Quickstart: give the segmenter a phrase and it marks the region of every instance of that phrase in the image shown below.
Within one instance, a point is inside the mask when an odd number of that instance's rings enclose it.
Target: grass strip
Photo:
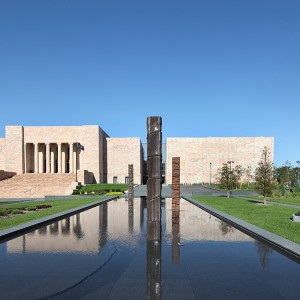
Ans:
[[[38,205],[51,205],[52,207],[50,208],[34,211],[24,214],[12,216],[8,218],[0,218],[0,230],[2,230],[18,225],[31,221],[44,217],[58,213],[74,208],[82,206],[101,200],[101,198],[87,198],[85,199],[59,200],[55,200],[37,201],[9,204],[1,206],[1,208],[11,208],[16,209],[24,207],[34,207]]]
[[[194,199],[240,219],[273,233],[300,244],[300,223],[290,221],[293,214],[299,211],[297,209],[274,204],[265,206],[259,203],[236,198],[232,198],[209,196],[192,198]]]
[[[82,192],[94,192],[106,190],[113,191],[119,190],[123,191],[128,189],[128,184],[91,184],[83,186],[80,190]]]

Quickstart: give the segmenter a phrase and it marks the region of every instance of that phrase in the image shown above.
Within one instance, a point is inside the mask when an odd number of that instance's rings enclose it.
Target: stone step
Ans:
[[[35,197],[43,197],[46,195],[68,195],[72,193],[73,188],[71,188],[71,184],[75,181],[75,174],[67,174],[58,173],[54,174],[23,174],[15,175],[14,177],[0,182],[0,198],[17,198],[28,197],[26,198]],[[76,182],[75,186],[79,184]]]

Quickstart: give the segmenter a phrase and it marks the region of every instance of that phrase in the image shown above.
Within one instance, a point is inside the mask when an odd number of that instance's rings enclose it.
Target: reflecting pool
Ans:
[[[179,212],[172,211],[172,199],[165,199],[162,204],[162,236],[161,243],[153,244],[147,242],[147,219],[146,198],[137,198],[132,201],[120,198],[103,204],[0,244],[0,283],[1,299],[300,299],[300,289],[298,281],[300,274],[300,265],[279,253],[265,244],[250,237],[191,204],[181,199]]]

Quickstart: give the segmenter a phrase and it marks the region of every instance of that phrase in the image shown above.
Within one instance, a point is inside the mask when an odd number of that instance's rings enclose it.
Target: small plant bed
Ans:
[[[235,217],[257,226],[268,231],[276,234],[299,244],[300,244],[300,237],[299,233],[300,229],[300,223],[296,223],[291,220],[293,214],[297,213],[300,209],[287,207],[276,205],[257,205],[257,203],[249,201],[243,199],[222,197],[206,196],[204,197],[193,197],[195,200],[208,205]]]
[[[43,209],[46,209],[52,207],[51,205],[37,205],[35,206],[31,206],[15,208],[0,208],[0,219],[7,218],[17,215],[19,215],[36,211]]]
[[[119,193],[120,195],[124,193],[128,188],[128,184],[89,184],[91,185],[86,185],[81,188],[79,192],[81,194],[86,194],[91,195],[89,194],[102,195],[113,195],[110,193]]]
[[[1,206],[0,211],[0,226],[0,230],[2,230],[31,221],[51,215],[63,212],[64,211],[92,203],[99,200],[99,198],[86,198],[84,199],[53,200],[41,201],[35,201],[23,203],[19,203],[9,204]],[[6,211],[10,211],[9,215]]]

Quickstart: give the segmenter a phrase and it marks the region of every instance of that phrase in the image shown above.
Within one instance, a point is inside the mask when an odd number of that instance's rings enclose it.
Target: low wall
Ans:
[[[90,172],[86,170],[78,170],[78,174],[77,175],[78,181],[82,183],[83,185],[87,184],[91,184],[96,183],[96,182],[93,172]]]
[[[16,176],[16,172],[9,172],[2,170],[0,170],[0,181],[3,180],[13,177],[15,174]]]

